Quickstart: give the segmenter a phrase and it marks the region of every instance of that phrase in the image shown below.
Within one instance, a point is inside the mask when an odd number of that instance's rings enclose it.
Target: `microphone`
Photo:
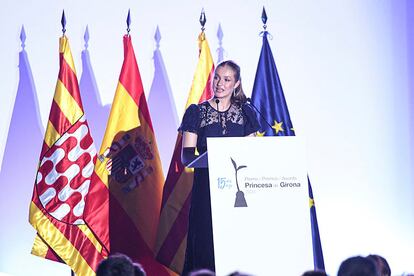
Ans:
[[[220,100],[217,98],[216,97],[215,102],[217,107],[218,117],[220,128],[220,129],[222,128],[221,115],[219,111],[219,104]]]
[[[248,98],[246,99],[249,104],[250,105],[257,111],[263,121],[265,121],[267,125],[271,128],[272,128],[272,126],[266,119],[263,115],[253,103],[251,99],[252,98]]]

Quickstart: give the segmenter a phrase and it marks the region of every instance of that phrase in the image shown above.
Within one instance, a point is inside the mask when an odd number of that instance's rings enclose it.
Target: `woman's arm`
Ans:
[[[197,134],[190,132],[184,131],[183,134],[182,141],[181,162],[186,166],[194,160],[197,156],[196,157],[195,152],[197,141]]]

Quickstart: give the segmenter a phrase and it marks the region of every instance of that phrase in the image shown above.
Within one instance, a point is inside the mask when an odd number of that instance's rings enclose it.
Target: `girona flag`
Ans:
[[[32,250],[33,254],[50,259],[65,262],[78,275],[94,275],[99,262],[107,256],[106,250],[99,242],[85,223],[85,201],[91,185],[91,179],[96,159],[96,152],[83,109],[74,65],[67,37],[60,37],[60,68],[56,87],[40,157],[30,208],[29,221],[38,233]]]

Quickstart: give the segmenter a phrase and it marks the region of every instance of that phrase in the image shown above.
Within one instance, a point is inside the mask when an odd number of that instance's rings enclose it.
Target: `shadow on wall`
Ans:
[[[8,252],[7,259],[3,257],[0,263],[0,267],[3,267],[2,263],[7,264],[10,260],[19,259],[23,248],[30,253],[30,248],[26,249],[27,245],[32,243],[34,238],[33,234],[29,231],[22,229],[32,229],[27,219],[21,219],[28,217],[30,199],[32,194],[36,173],[37,165],[42,145],[44,128],[41,123],[38,100],[36,94],[36,90],[28,57],[25,47],[26,36],[24,27],[22,27],[20,36],[22,49],[19,54],[19,79],[18,88],[14,105],[3,158],[2,166],[0,170],[0,188],[2,192],[0,198],[0,209],[3,210],[0,214],[0,220],[4,222],[8,222],[8,227],[3,228],[0,237],[0,242],[3,251]],[[14,239],[9,237],[16,237],[16,230],[19,234],[19,239]]]
[[[160,49],[159,50],[160,44],[161,36],[158,25],[154,37],[156,44],[156,48],[153,55],[154,65],[154,75],[148,99],[148,103],[150,111],[153,126],[160,155],[162,165],[164,174],[167,172],[169,167],[176,140],[178,124],[178,118],[175,104],[168,76]]]
[[[410,95],[409,102],[409,110],[414,112],[414,92],[413,94],[414,88],[414,49],[414,1],[406,0],[406,7],[407,15],[406,19],[407,25],[407,46],[408,54],[407,52],[408,62],[408,71],[409,81],[409,91],[412,92],[408,94]],[[411,141],[413,141],[414,135],[414,115],[410,116],[411,120],[410,124],[411,128],[410,131]],[[412,149],[411,153],[414,154],[414,149]]]
[[[110,109],[110,105],[103,105],[101,101],[99,91],[94,74],[91,63],[90,56],[88,49],[89,35],[88,27],[87,26],[84,37],[85,43],[85,50],[82,51],[82,74],[80,78],[79,86],[81,93],[85,112],[93,138],[95,142],[95,146],[98,151],[104,135],[107,121],[109,115]]]

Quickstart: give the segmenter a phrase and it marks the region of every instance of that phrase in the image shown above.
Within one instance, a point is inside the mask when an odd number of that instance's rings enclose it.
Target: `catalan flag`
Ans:
[[[124,47],[124,59],[119,79],[95,170],[93,177],[93,188],[88,197],[92,199],[87,207],[90,211],[86,220],[88,224],[111,253],[123,253],[142,264],[148,275],[160,276],[171,274],[169,270],[154,259],[154,249],[159,217],[164,180],[159,155],[144,91],[130,35],[125,35],[123,39]],[[106,216],[99,215],[107,212]],[[97,215],[92,214],[95,210]]]
[[[288,109],[281,84],[272,52],[267,39],[268,31],[263,31],[263,42],[255,78],[252,95],[252,103],[260,112],[258,119],[261,124],[261,129],[258,135],[265,136],[294,136],[295,134],[291,121]],[[308,182],[312,235],[314,262],[315,269],[324,270],[324,261],[316,214],[311,185],[308,177]]]
[[[67,37],[60,37],[60,68],[56,87],[40,157],[30,208],[29,221],[36,230],[38,235],[35,240],[32,252],[43,257],[63,261],[78,275],[94,275],[99,262],[106,257],[107,253],[84,222],[86,198],[91,184],[91,177],[96,159],[96,152],[83,109],[74,64]]]
[[[193,169],[185,168],[181,161],[181,157],[182,137],[180,132],[177,137],[174,151],[165,183],[164,187],[161,210],[160,222],[158,233],[156,251],[158,260],[169,267],[176,272],[181,273],[184,264],[186,245],[186,241],[188,226],[188,219],[193,178]],[[192,104],[200,103],[209,99],[213,96],[211,84],[214,72],[214,64],[208,43],[204,31],[198,36],[199,50],[199,59],[191,88],[185,108]]]

